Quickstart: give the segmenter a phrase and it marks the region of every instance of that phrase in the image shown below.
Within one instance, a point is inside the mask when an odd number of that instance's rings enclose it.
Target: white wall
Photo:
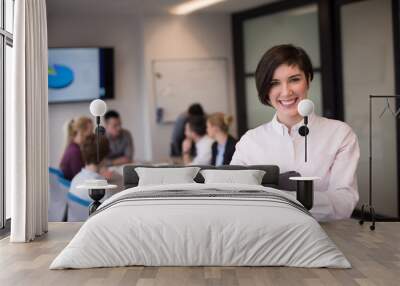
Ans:
[[[52,17],[50,12],[48,19],[48,29],[49,47],[62,47],[101,46],[114,47],[115,83],[115,98],[107,101],[109,108],[115,109],[120,112],[124,125],[133,135],[135,146],[135,158],[141,160],[146,159],[144,132],[144,120],[142,84],[142,66],[142,33],[141,20],[137,18],[128,16],[103,17],[85,17],[63,16]],[[64,136],[62,129],[65,122],[76,116],[85,115],[90,116],[88,108],[90,103],[71,103],[69,104],[50,104],[49,109],[50,153],[50,166],[58,166],[64,147]]]
[[[174,16],[153,16],[144,18],[139,16],[118,15],[81,17],[73,16],[59,16],[53,17],[49,10],[48,25],[49,47],[96,46],[109,46],[115,48],[115,99],[106,101],[109,107],[118,110],[121,114],[124,126],[131,131],[135,142],[135,160],[152,160],[158,162],[168,160],[170,139],[173,125],[157,125],[155,119],[155,105],[152,86],[151,64],[154,59],[170,59],[224,57],[228,59],[229,107],[231,114],[235,115],[234,99],[231,36],[230,16],[222,14],[198,15],[184,17]],[[64,136],[61,129],[65,122],[74,116],[89,115],[88,108],[88,103],[72,103],[68,104],[53,104],[49,106],[50,136],[50,166],[58,166],[64,147]],[[236,123],[231,130],[236,134]],[[188,107],[182,106],[182,112]]]
[[[232,56],[230,16],[228,15],[217,14],[203,15],[199,14],[185,17],[169,16],[146,17],[144,20],[144,34],[145,84],[145,90],[147,102],[146,110],[148,121],[146,130],[151,132],[147,135],[151,140],[152,153],[154,161],[164,161],[168,160],[170,138],[173,126],[172,124],[166,125],[156,124],[155,109],[155,99],[153,91],[151,63],[152,65],[152,60],[173,59],[184,59],[222,57],[226,58],[228,63],[228,82],[229,104],[228,111],[235,117],[233,70],[233,63]],[[235,123],[232,127],[232,133],[236,135],[236,119]],[[182,111],[186,110],[188,106],[182,106]]]

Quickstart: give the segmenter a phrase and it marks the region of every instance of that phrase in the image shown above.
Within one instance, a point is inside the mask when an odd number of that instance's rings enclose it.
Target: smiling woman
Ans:
[[[301,100],[306,98],[313,78],[313,69],[309,57],[302,48],[291,45],[280,45],[271,48],[264,54],[257,67],[255,75],[259,100],[262,104],[272,106],[276,112],[274,118],[269,122],[247,132],[238,143],[231,164],[244,165],[274,164],[279,166],[282,172],[295,170],[303,176],[316,176],[322,179],[315,182],[315,189],[314,207],[310,210],[317,219],[322,220],[342,219],[350,216],[359,198],[356,176],[356,172],[359,156],[358,139],[350,127],[344,122],[329,119],[312,114],[308,116],[310,132],[308,136],[313,148],[309,152],[309,160],[306,164],[303,159],[305,154],[304,141],[298,131],[302,124],[302,117],[298,112],[298,105]]]
[[[298,102],[306,97],[309,86],[313,78],[313,70],[311,62],[308,56],[303,49],[294,47],[290,45],[280,45],[272,48],[265,54],[257,66],[256,75],[256,84],[260,101],[264,104],[274,107],[279,115],[279,120],[286,125],[292,126],[303,118],[297,113],[297,106]]]

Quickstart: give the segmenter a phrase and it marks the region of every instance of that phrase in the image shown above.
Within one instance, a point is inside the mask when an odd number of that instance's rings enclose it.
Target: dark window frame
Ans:
[[[400,0],[392,0],[392,14],[393,28],[394,62],[395,84],[395,90],[396,94],[400,94],[400,34]],[[398,193],[397,198],[398,196],[398,217],[400,218],[400,174],[400,125],[399,120],[396,120],[396,124],[397,156],[397,174],[398,182],[397,180]],[[397,111],[400,107],[400,99],[396,98],[396,105]]]
[[[333,16],[331,6],[331,1],[311,0],[283,0],[285,1],[276,2],[233,14],[232,18],[233,50],[235,70],[236,109],[237,115],[238,136],[241,137],[248,129],[246,109],[246,101],[245,78],[252,75],[245,72],[244,65],[243,25],[246,20],[257,18],[257,17],[269,15],[312,4],[318,4],[318,13],[320,44],[320,62],[321,68],[317,68],[316,71],[321,73],[322,105],[323,115],[329,118],[339,119],[343,117],[340,113],[340,101],[333,96],[336,92],[333,83],[335,79],[334,66],[334,61],[330,55],[333,50],[331,47],[334,40],[332,34],[333,27],[332,22]]]
[[[0,67],[0,115],[1,119],[0,134],[0,200],[1,205],[0,206],[1,215],[0,216],[0,235],[3,236],[9,233],[10,229],[10,224],[11,220],[6,218],[6,201],[5,178],[5,156],[5,130],[6,126],[5,121],[5,97],[6,85],[5,81],[6,67],[6,46],[13,47],[13,34],[6,30],[6,16],[7,18],[5,7],[5,0],[0,0],[1,10],[2,15],[1,19],[0,28],[0,57],[2,65]],[[13,5],[15,5],[15,0],[11,0],[14,2]],[[14,7],[13,9],[12,9],[14,14]]]

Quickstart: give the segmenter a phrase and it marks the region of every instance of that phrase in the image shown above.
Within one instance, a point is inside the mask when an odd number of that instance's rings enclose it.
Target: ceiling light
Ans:
[[[302,16],[306,14],[312,13],[316,13],[318,12],[318,8],[316,4],[312,4],[312,5],[305,6],[300,8],[292,9],[294,10],[289,10],[289,12],[288,13],[293,16]]]
[[[183,15],[188,14],[192,12],[221,2],[226,1],[227,0],[191,0],[193,1],[186,2],[178,5],[173,8],[172,8],[170,12],[177,15]]]

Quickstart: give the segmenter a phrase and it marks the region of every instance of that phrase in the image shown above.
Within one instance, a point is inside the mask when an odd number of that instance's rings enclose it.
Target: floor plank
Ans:
[[[378,223],[375,231],[370,231],[368,224],[361,226],[354,220],[347,220],[338,222],[326,223],[322,225],[330,237],[339,247],[352,264],[353,269],[315,269],[280,267],[128,267],[76,270],[64,270],[50,271],[48,267],[57,254],[63,249],[79,229],[82,223],[49,223],[49,233],[31,243],[10,243],[8,238],[0,240],[0,285],[67,285],[125,285],[148,286],[178,286],[182,285],[205,286],[225,285],[230,286],[300,285],[310,286],[325,285],[359,285],[364,286],[377,285],[399,285],[400,261],[400,223],[392,222]]]

